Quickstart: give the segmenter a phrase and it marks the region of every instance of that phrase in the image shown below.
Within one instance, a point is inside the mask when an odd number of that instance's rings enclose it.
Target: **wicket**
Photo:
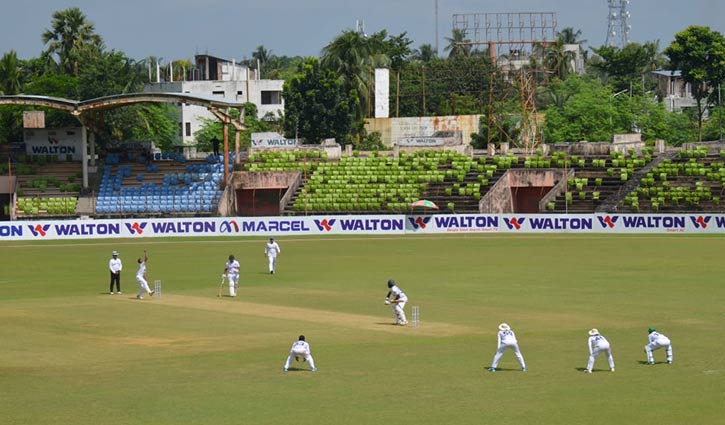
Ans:
[[[155,280],[154,283],[154,296],[158,298],[162,297],[161,296],[162,287],[162,283],[161,280]]]
[[[413,306],[412,309],[412,327],[416,328],[419,326],[420,316],[420,307],[418,306]]]

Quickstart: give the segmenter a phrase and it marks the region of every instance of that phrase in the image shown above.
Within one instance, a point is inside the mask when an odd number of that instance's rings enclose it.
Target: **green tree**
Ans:
[[[563,44],[583,44],[588,41],[585,39],[579,39],[583,32],[580,30],[575,30],[571,27],[566,27],[561,31],[557,33],[557,39],[561,40]]]
[[[436,53],[435,50],[431,44],[422,44],[419,48],[412,51],[412,59],[427,63],[436,57]]]
[[[9,95],[14,95],[21,92],[22,81],[22,71],[20,62],[15,51],[11,50],[10,52],[4,54],[0,60],[0,94]]]
[[[471,41],[467,38],[464,30],[456,28],[453,28],[451,37],[447,37],[445,38],[448,44],[443,50],[449,52],[449,58],[460,57],[465,57],[470,56],[471,52],[471,44],[463,44]]]
[[[101,46],[102,38],[95,33],[94,25],[88,21],[86,16],[79,8],[75,7],[54,12],[52,17],[51,28],[46,30],[42,35],[42,42],[47,45],[47,51],[57,56],[58,63],[63,71],[68,74],[77,76],[80,71],[80,54],[87,46]]]
[[[693,96],[696,101],[697,123],[697,132],[698,140],[702,140],[703,121],[706,112],[716,99],[710,96],[725,78],[725,37],[720,33],[703,26],[690,26],[675,35],[675,39],[664,52],[670,61],[670,69],[681,71],[683,80],[690,84]]]
[[[244,126],[247,128],[240,133],[240,143],[241,147],[247,149],[251,144],[251,134],[257,132],[266,132],[271,130],[270,124],[263,120],[257,119],[257,109],[255,104],[251,103],[246,103],[244,107]],[[202,124],[200,128],[194,135],[197,142],[203,149],[211,151],[213,139],[223,140],[223,123],[217,119],[202,119]],[[240,112],[236,109],[231,109],[229,112],[234,119],[238,119]],[[228,128],[229,135],[233,135],[235,130],[233,126],[229,123]]]
[[[387,34],[385,30],[366,36],[354,30],[347,30],[322,49],[321,66],[332,70],[343,77],[348,90],[354,90],[365,109],[356,111],[356,117],[360,120],[365,116],[369,116],[371,111],[371,104],[374,79],[374,68],[386,66],[391,62],[387,54],[390,47],[386,42]]]
[[[343,79],[327,68],[321,66],[320,62],[314,58],[308,58],[298,69],[298,74],[284,84],[283,94],[285,101],[285,109],[284,130],[286,137],[303,137],[307,143],[317,143],[326,138],[335,138],[339,144],[348,144],[355,119],[355,112],[359,107],[359,101],[356,90],[349,90]]]

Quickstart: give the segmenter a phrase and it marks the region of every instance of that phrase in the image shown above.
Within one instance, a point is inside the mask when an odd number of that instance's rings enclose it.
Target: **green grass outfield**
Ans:
[[[722,270],[725,236],[542,236],[488,235],[453,236],[278,238],[282,249],[276,276],[267,273],[263,239],[177,239],[3,243],[0,248],[0,419],[1,424],[461,424],[725,424],[721,409],[724,392],[725,291]],[[383,304],[387,278],[394,278],[410,298],[407,308],[421,306],[421,327],[394,327],[390,307]],[[512,352],[505,353],[498,373],[485,372],[495,352],[497,324],[507,322],[516,331],[529,371],[522,374]],[[587,360],[587,330],[595,326],[611,341],[617,372],[609,373],[605,357],[598,357],[593,375],[582,373]],[[135,260],[145,247],[149,252],[148,277],[163,280],[163,297],[136,301]],[[643,365],[648,326],[655,326],[673,340],[675,364],[666,366],[662,349],[656,352],[657,366]],[[291,344],[301,333],[306,335],[319,370],[312,374],[299,362],[299,370],[281,371]],[[243,265],[238,298],[215,297],[227,255],[234,254]],[[123,295],[108,296],[108,260],[113,249],[119,250],[125,267],[122,278]]]

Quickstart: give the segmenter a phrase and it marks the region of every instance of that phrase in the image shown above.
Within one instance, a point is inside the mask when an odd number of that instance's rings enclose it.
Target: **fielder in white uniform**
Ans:
[[[297,341],[293,343],[288,357],[283,368],[286,373],[290,367],[293,359],[298,361],[301,356],[309,365],[312,372],[315,372],[317,369],[314,364],[314,361],[311,355],[310,345],[305,341],[305,335],[300,335]]]
[[[136,275],[137,282],[139,283],[140,289],[136,297],[138,299],[143,299],[142,293],[146,292],[151,296],[155,293],[149,287],[146,278],[146,264],[148,260],[147,254],[144,249],[144,259],[138,258],[139,268]]]
[[[648,328],[649,337],[648,335],[649,343],[645,347],[645,351],[647,355],[648,364],[652,365],[655,364],[653,353],[653,351],[662,348],[666,348],[666,360],[668,364],[672,364],[673,360],[673,353],[670,339],[664,335],[656,331],[657,330],[653,327]]]
[[[385,304],[388,305],[392,304],[392,309],[396,319],[396,324],[401,325],[406,325],[408,324],[404,310],[405,305],[408,300],[407,295],[396,285],[394,280],[389,279],[387,284],[389,289],[385,299]]]
[[[239,262],[235,259],[234,255],[230,255],[227,262],[225,264],[224,274],[226,274],[229,286],[229,294],[232,298],[236,296],[236,291],[238,287],[239,273],[240,266]]]
[[[265,254],[268,258],[269,262],[269,270],[270,274],[275,274],[276,262],[277,257],[281,251],[279,245],[275,242],[274,238],[270,238],[268,243],[266,245],[265,250]]]
[[[605,337],[602,336],[596,328],[589,330],[588,346],[590,354],[587,367],[585,371],[587,373],[591,373],[594,365],[595,359],[599,354],[603,352],[607,355],[610,369],[613,373],[615,370],[615,366],[613,356],[612,356],[610,344]]]
[[[503,323],[499,325],[497,351],[493,359],[491,367],[488,370],[494,373],[502,356],[507,349],[512,349],[521,367],[521,370],[525,372],[527,370],[525,364],[524,359],[519,349],[516,337],[508,324]]]

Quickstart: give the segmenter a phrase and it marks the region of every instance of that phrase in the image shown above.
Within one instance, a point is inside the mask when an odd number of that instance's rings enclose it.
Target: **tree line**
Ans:
[[[645,140],[664,139],[673,145],[694,140],[719,138],[719,113],[720,86],[725,76],[725,37],[707,27],[691,26],[676,34],[668,47],[661,49],[658,41],[629,44],[623,47],[601,46],[582,51],[586,72],[577,75],[571,65],[574,55],[569,45],[584,44],[581,31],[564,27],[555,41],[531,46],[528,62],[504,73],[485,47],[470,43],[465,32],[454,28],[441,54],[427,43],[415,48],[407,33],[393,35],[384,30],[370,35],[346,29],[322,48],[319,57],[278,56],[260,44],[244,63],[251,68],[258,68],[263,78],[284,79],[285,115],[259,120],[247,113],[244,119],[251,130],[279,129],[288,137],[301,137],[311,144],[333,137],[343,144],[352,144],[361,149],[379,147],[379,137],[365,133],[364,121],[374,114],[374,69],[382,67],[390,70],[390,115],[395,117],[482,114],[481,127],[473,139],[476,146],[515,140],[523,130],[527,109],[534,105],[541,118],[541,138],[545,142],[605,141],[617,133],[641,132]],[[158,58],[133,59],[120,51],[108,48],[80,8],[69,8],[53,13],[49,28],[40,35],[45,48],[39,57],[21,61],[12,49],[0,57],[0,94],[34,94],[82,100],[121,93],[139,92],[150,81]],[[126,107],[93,114],[87,118],[99,142],[133,139],[153,140],[164,148],[179,140],[178,115],[173,106],[150,104]],[[661,69],[679,70],[692,89],[696,106],[681,113],[667,113],[651,71]],[[22,139],[22,107],[0,107],[0,144]],[[50,110],[45,117],[47,126],[74,125],[74,118],[67,113]],[[221,124],[210,122],[195,136],[202,144],[221,134]],[[174,80],[182,80],[194,67],[189,60],[173,61]],[[531,104],[521,101],[525,93],[531,97]],[[512,60],[513,56],[495,60]]]

